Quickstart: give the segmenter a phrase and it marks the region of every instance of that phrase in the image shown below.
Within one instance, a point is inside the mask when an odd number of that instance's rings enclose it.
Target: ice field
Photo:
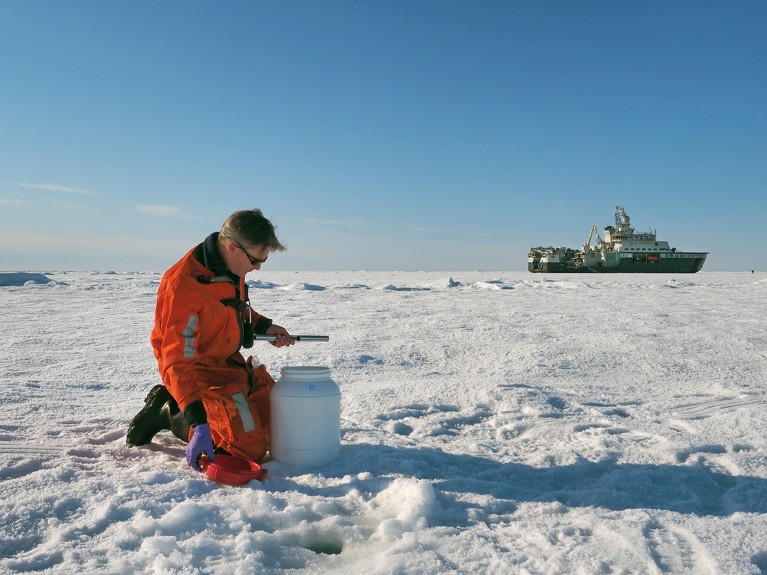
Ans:
[[[283,350],[258,341],[251,351],[277,379],[282,366],[327,365],[342,391],[341,453],[331,464],[312,470],[265,460],[269,479],[234,488],[216,484],[185,466],[182,443],[164,431],[148,447],[128,448],[124,441],[128,423],[159,378],[149,342],[159,273],[46,273],[50,283],[29,283],[18,274],[0,274],[0,387],[3,418],[0,422],[0,573],[221,574],[279,573],[390,574],[766,574],[767,558],[767,273],[702,273],[691,275],[543,275],[515,272],[260,272],[250,276],[252,306],[293,333],[330,335],[329,343],[302,342]]]

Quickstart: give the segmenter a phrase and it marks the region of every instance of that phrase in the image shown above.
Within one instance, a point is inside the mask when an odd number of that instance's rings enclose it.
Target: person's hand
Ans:
[[[199,462],[200,457],[205,454],[212,463],[215,458],[214,449],[209,424],[205,423],[194,427],[192,437],[187,446],[185,454],[188,465],[197,471],[202,472]]]
[[[293,345],[296,341],[291,337],[286,329],[278,325],[272,324],[266,332],[267,335],[275,335],[277,340],[270,342],[273,346],[278,347]]]

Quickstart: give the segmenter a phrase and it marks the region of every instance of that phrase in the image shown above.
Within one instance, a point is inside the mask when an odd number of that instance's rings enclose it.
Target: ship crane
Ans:
[[[587,240],[583,247],[583,253],[588,252],[591,248],[591,244],[592,238],[596,237],[597,245],[598,249],[602,249],[605,247],[605,243],[599,236],[596,224],[592,224],[591,230]]]

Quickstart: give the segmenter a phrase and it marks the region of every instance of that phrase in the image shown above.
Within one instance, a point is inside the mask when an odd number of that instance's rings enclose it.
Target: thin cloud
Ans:
[[[8,199],[0,198],[0,205],[17,205],[27,203],[26,200],[12,199]]]
[[[92,196],[100,195],[96,192],[95,192],[78,188],[56,184],[39,184],[21,182],[14,184],[18,187],[48,192]]]
[[[146,204],[141,204],[136,207],[136,213],[153,217],[172,218],[189,218],[182,212],[182,208],[177,206],[160,205]]]

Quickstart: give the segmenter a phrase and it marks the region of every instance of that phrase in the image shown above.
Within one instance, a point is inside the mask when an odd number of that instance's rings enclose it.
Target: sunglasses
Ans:
[[[250,255],[244,247],[238,242],[236,242],[238,248],[242,250],[245,254],[249,261],[252,266],[257,266],[262,264],[266,262],[267,258],[262,259],[256,258]]]

